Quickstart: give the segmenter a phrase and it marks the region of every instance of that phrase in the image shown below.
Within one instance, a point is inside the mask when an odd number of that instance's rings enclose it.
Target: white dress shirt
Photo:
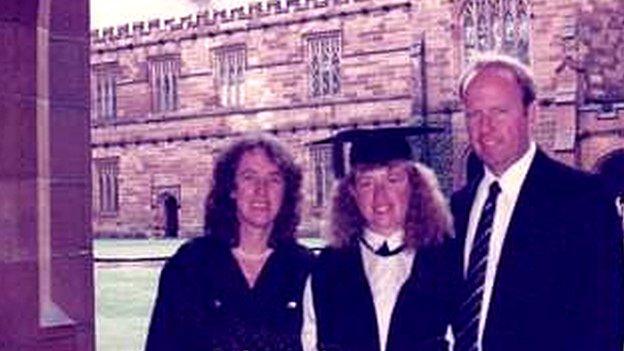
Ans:
[[[400,290],[410,274],[414,257],[414,250],[406,249],[395,255],[384,257],[377,255],[360,242],[360,247],[364,269],[373,298],[380,342],[380,350],[385,351],[386,347],[392,313]],[[317,333],[316,322],[311,285],[311,278],[308,278],[304,292],[303,303],[303,325],[301,337],[304,351],[317,351]],[[364,239],[376,252],[386,241],[390,251],[394,250],[403,245],[404,232],[401,230],[389,236],[379,235],[367,229],[364,232]]]
[[[464,276],[465,276],[469,260],[469,256],[476,233],[475,233],[481,212],[487,197],[491,183],[498,180],[501,190],[497,199],[492,231],[490,238],[489,249],[480,319],[478,339],[479,351],[482,350],[482,339],[490,303],[495,278],[502,249],[506,234],[518,197],[521,188],[536,152],[536,143],[531,142],[529,148],[521,158],[512,165],[498,178],[486,167],[484,176],[477,189],[476,195],[471,209],[467,231],[466,244],[464,248]]]

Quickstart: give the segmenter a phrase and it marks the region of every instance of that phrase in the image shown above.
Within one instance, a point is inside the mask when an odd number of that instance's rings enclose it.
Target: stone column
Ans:
[[[93,350],[93,280],[91,248],[89,127],[88,0],[1,0],[0,5],[0,175],[0,350]]]

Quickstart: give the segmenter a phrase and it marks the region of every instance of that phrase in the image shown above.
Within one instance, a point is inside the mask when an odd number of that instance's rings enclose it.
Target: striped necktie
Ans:
[[[474,351],[479,350],[478,345],[478,338],[480,318],[482,307],[483,291],[484,287],[490,238],[491,237],[493,221],[496,208],[496,200],[501,191],[498,182],[493,182],[489,188],[489,192],[480,216],[469,257],[468,267],[462,291],[462,302],[455,324],[455,351]]]

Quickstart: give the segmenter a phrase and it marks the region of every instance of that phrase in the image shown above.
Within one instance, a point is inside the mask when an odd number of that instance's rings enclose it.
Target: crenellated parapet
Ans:
[[[411,7],[412,0],[381,1],[377,0],[266,0],[227,10],[222,9],[208,10],[178,18],[155,19],[99,29],[91,30],[91,39],[92,47],[96,50],[108,50],[135,44],[148,44],[153,41],[188,39],[207,34],[216,35],[221,31],[230,34],[234,31],[243,31],[255,28],[267,28],[272,25],[287,24],[289,19],[298,21],[320,19],[325,20],[332,16],[345,16],[358,11],[365,11],[369,13],[376,8],[386,11],[395,7]]]

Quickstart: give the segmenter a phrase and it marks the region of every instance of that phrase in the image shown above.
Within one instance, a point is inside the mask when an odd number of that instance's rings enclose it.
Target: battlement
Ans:
[[[292,13],[304,14],[308,11],[323,9],[332,10],[338,13],[350,7],[361,5],[373,5],[383,3],[391,5],[398,1],[360,0],[267,0],[227,10],[208,10],[178,18],[156,19],[135,22],[118,26],[92,30],[90,34],[92,43],[97,44],[114,42],[121,39],[134,38],[145,38],[156,33],[171,33],[215,27],[223,24],[241,22],[241,26],[252,20],[266,19]],[[399,4],[410,4],[410,1],[404,1]]]

